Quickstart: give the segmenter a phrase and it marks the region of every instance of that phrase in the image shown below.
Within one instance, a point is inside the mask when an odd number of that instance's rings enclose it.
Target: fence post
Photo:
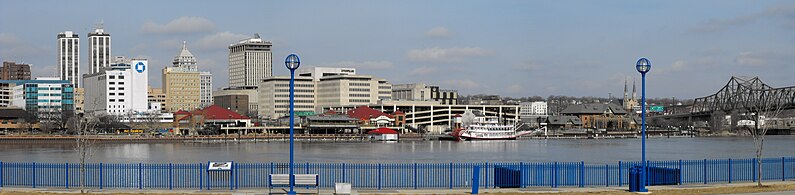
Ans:
[[[585,175],[584,168],[584,161],[581,161],[580,168],[579,173],[580,171],[579,186],[580,187],[584,187],[584,173]]]
[[[553,173],[552,177],[553,179],[552,184],[553,188],[557,188],[557,166],[558,168],[557,164],[559,163],[555,162],[554,161],[553,169]]]
[[[99,184],[101,190],[102,188],[103,190],[103,183],[104,185],[103,178],[103,163],[100,163],[99,166],[99,174],[100,180],[99,178],[100,186]]]
[[[609,166],[607,163],[605,166],[605,186],[608,187],[609,187]]]
[[[679,185],[681,186],[683,182],[683,176],[684,178],[683,172],[684,174],[683,168],[683,164],[681,158],[679,161],[678,167],[679,165]]]
[[[519,173],[520,177],[519,181],[520,185],[520,188],[524,188],[525,186],[525,179],[524,175],[525,171],[523,162],[519,162],[519,168],[520,172]]]
[[[231,165],[232,170],[230,170],[230,176],[229,181],[230,179],[229,186],[230,184],[229,189],[233,191],[235,179],[236,175],[234,171],[236,169],[236,165],[233,160],[232,163],[232,167]],[[290,177],[294,177],[294,174],[293,176]],[[294,178],[291,179],[294,180]]]
[[[479,188],[478,190],[479,184],[479,171],[480,167],[479,165],[475,165],[473,169],[472,188],[471,194],[478,194],[479,192]]]
[[[3,176],[3,163],[4,162],[0,161],[0,188],[4,187],[3,186],[3,181],[4,183]],[[68,172],[68,169],[67,170]],[[68,180],[67,181],[68,183]]]
[[[417,173],[417,164],[415,161],[413,170],[414,172],[414,189],[417,189],[418,180],[417,182],[418,177],[416,176],[418,176]]]
[[[782,181],[785,181],[785,157],[782,157],[781,159],[782,161],[781,160],[782,169],[781,167],[782,177]]]
[[[69,189],[69,163],[65,163],[66,168],[65,181],[65,185],[66,189]],[[0,171],[0,182],[2,179],[2,171]],[[0,162],[0,167],[2,167],[2,162]],[[2,183],[1,181],[0,184]],[[2,186],[1,184],[0,186]]]
[[[377,189],[380,190],[381,190],[381,170],[382,168],[381,163],[378,163],[378,167],[376,168],[378,168],[377,177],[378,178],[377,181]]]
[[[200,191],[203,190],[203,176],[202,172],[204,165],[203,167],[202,163],[197,164],[199,165],[198,167],[199,183]]]
[[[733,159],[729,158],[729,183],[732,183],[732,160]]]
[[[346,168],[345,163],[342,163],[342,178],[343,184],[346,180],[345,178],[346,174],[346,170],[345,172]]]
[[[36,173],[35,175],[36,169],[36,164],[34,161],[32,164],[32,187],[35,188],[36,188]]]
[[[173,171],[172,173],[172,163],[169,163],[168,169],[169,171],[168,179],[169,181],[168,186],[169,184],[169,190],[172,190],[173,188],[173,183],[172,179],[173,181],[172,175]]]
[[[618,161],[619,172],[618,175],[619,181],[618,185],[619,187],[622,186],[623,182],[622,178],[623,174],[622,172],[623,168],[622,165],[622,161]]]
[[[138,169],[139,171],[139,189],[142,189],[142,163],[139,163]]]
[[[755,182],[756,182],[757,177],[756,179],[757,173],[756,175],[757,167],[757,162],[756,158],[752,158],[752,169],[751,167],[752,173],[752,179],[753,177],[752,181]]]
[[[707,184],[707,159],[704,159],[703,162],[703,180],[704,184]]]
[[[489,165],[488,167],[488,162],[485,162],[485,167],[484,172],[485,178],[484,176],[485,182],[484,180],[485,186],[486,190],[487,189],[489,188],[488,173]]]
[[[450,170],[449,175],[449,189],[452,189],[453,185],[453,164],[452,162],[450,163],[449,172]]]

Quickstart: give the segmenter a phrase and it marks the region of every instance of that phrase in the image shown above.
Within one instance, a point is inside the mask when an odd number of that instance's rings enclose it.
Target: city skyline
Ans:
[[[608,97],[608,93],[621,95],[625,77],[641,78],[634,69],[634,62],[641,57],[649,57],[654,66],[648,76],[647,96],[692,98],[712,95],[734,75],[755,75],[774,87],[792,86],[788,73],[795,69],[787,64],[794,50],[795,4],[787,1],[663,1],[641,2],[630,1],[600,2],[578,1],[571,3],[524,1],[469,1],[450,6],[451,1],[370,2],[366,1],[322,2],[238,2],[226,4],[211,2],[174,1],[164,2],[154,1],[114,2],[113,7],[90,1],[70,2],[50,1],[6,1],[0,10],[0,60],[32,64],[33,77],[57,76],[57,45],[53,38],[60,32],[72,31],[80,37],[80,70],[88,70],[86,37],[101,20],[106,32],[113,35],[113,56],[148,58],[152,71],[167,67],[186,41],[199,62],[199,69],[213,72],[215,89],[228,86],[228,46],[259,32],[264,41],[273,41],[273,76],[289,74],[282,64],[283,57],[290,53],[300,53],[303,62],[302,69],[314,66],[351,67],[362,73],[386,79],[395,84],[423,82],[461,91],[461,95],[478,94],[494,94],[514,97],[560,95]],[[149,86],[161,87],[161,77],[150,77]],[[31,16],[21,21],[17,15]],[[138,17],[118,13],[137,13]]]

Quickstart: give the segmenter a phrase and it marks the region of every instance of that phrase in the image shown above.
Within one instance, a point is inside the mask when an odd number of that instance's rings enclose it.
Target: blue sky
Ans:
[[[113,36],[113,56],[144,57],[150,60],[150,86],[160,87],[160,71],[179,52],[183,39],[199,61],[200,69],[214,73],[214,88],[228,85],[227,45],[257,33],[274,44],[274,75],[288,75],[282,59],[291,52],[300,53],[303,66],[337,66],[358,68],[359,73],[385,78],[394,83],[423,82],[457,90],[463,94],[495,94],[514,97],[560,95],[607,97],[609,92],[616,96],[622,93],[625,77],[640,79],[633,65],[639,57],[650,57],[653,67],[647,78],[647,96],[689,98],[709,95],[719,90],[732,75],[756,75],[772,86],[793,86],[795,81],[791,76],[795,69],[788,61],[795,59],[795,2],[788,1],[494,1],[158,1],[0,1],[0,59],[33,64],[34,77],[56,75],[56,34],[68,30],[75,31],[81,36],[81,71],[86,72],[87,60],[85,38],[97,21],[104,21],[105,31]]]

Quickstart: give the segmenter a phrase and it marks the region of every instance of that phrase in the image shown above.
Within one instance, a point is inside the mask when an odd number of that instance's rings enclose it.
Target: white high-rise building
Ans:
[[[88,33],[88,61],[89,73],[87,74],[92,74],[101,71],[104,67],[108,67],[111,63],[112,59],[111,52],[111,39],[110,34],[104,32],[102,24],[98,24],[93,32]]]
[[[85,75],[85,101],[84,109],[86,113],[98,113],[116,115],[124,115],[130,113],[136,113],[149,112],[148,97],[148,61],[145,59],[132,59],[130,64],[112,64],[99,72]]]
[[[208,106],[213,105],[212,82],[212,74],[209,72],[200,72],[199,77],[200,75],[200,107],[204,107]]]
[[[59,33],[57,37],[57,45],[58,43],[57,52],[58,50],[57,59],[58,64],[57,70],[59,74],[59,78],[62,80],[68,80],[76,88],[82,87],[79,66],[80,68],[79,61],[80,57],[79,52],[79,36],[71,31],[64,31],[66,32]]]
[[[229,45],[229,83],[230,87],[257,86],[264,78],[272,76],[272,54],[271,50],[272,44],[271,42],[263,41],[260,37],[258,33],[253,38],[245,39],[236,44]]]

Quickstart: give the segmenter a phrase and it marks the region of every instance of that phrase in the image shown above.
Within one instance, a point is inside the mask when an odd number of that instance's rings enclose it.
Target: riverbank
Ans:
[[[786,181],[784,182],[765,182],[763,187],[756,187],[756,183],[723,184],[709,185],[660,186],[652,186],[648,187],[652,194],[688,195],[715,194],[736,194],[770,192],[780,192],[783,194],[795,193],[795,181]],[[625,194],[629,195],[638,193],[627,192],[627,187],[599,187],[595,188],[532,188],[510,189],[480,189],[480,194],[541,194],[574,195],[585,194],[592,195]],[[224,191],[171,190],[90,190],[91,194],[125,195],[134,194],[165,195],[184,194],[267,194],[267,189]],[[463,189],[415,190],[356,190],[352,190],[357,194],[470,194],[471,189]],[[42,195],[73,194],[77,194],[81,191],[72,189],[49,189],[17,188],[0,188],[0,195],[21,195],[25,194]],[[322,189],[320,194],[332,194],[334,190]]]

